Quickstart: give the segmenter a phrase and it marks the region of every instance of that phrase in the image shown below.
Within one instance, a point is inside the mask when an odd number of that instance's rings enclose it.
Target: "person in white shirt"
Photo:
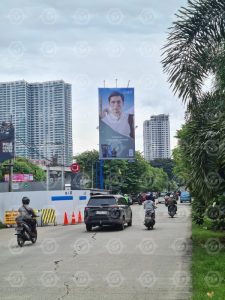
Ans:
[[[115,92],[111,93],[109,97],[108,98],[109,103],[109,107],[104,109],[102,113],[102,121],[110,127],[115,131],[125,136],[129,137],[134,138],[134,126],[133,115],[129,114],[123,112],[124,100],[124,95],[120,93],[115,91]]]

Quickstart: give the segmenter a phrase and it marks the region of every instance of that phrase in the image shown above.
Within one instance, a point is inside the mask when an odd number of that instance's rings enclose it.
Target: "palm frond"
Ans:
[[[205,79],[214,66],[212,59],[220,46],[225,40],[225,0],[202,0],[192,1],[188,0],[188,8],[182,7],[177,14],[177,20],[169,30],[170,30],[166,45],[163,48],[163,58],[162,62],[164,70],[169,76],[168,80],[174,91],[187,105],[196,104],[198,100],[202,95],[202,87]]]

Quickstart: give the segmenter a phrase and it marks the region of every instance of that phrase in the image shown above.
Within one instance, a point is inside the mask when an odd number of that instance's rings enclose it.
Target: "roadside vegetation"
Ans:
[[[145,191],[167,191],[168,187],[172,189],[176,189],[176,183],[172,180],[169,179],[167,174],[162,168],[155,168],[144,159],[140,152],[137,151],[135,160],[133,162],[129,162],[126,160],[113,160],[104,162],[104,185],[105,189],[109,189],[114,193],[122,192],[120,193],[135,194]],[[91,187],[92,179],[93,175],[93,185],[95,188],[97,184],[96,179],[96,174],[98,174],[97,179],[99,176],[99,155],[98,151],[94,150],[92,151],[86,151],[75,157],[76,161],[80,164],[81,168],[81,172],[89,179],[86,187]]]
[[[41,181],[45,180],[45,172],[38,166],[33,163],[27,159],[22,157],[16,157],[13,163],[13,172],[16,173],[33,174],[34,178],[34,181]],[[4,161],[0,166],[0,181],[4,181],[4,174],[9,174],[9,166],[8,168],[9,161]]]
[[[207,227],[199,225],[193,224],[192,233],[192,244],[193,248],[192,255],[192,271],[193,293],[192,300],[203,300],[207,299],[224,300],[225,284],[224,269],[225,271],[225,246],[224,233],[222,232],[209,230]]]
[[[5,228],[6,228],[6,224],[5,226],[0,220],[0,229]]]
[[[194,221],[198,224],[203,224],[205,214],[218,220],[218,229],[225,228],[225,197],[223,197],[225,189],[225,88],[225,22],[224,18],[225,10],[225,2],[218,0],[198,0],[194,1],[188,1],[187,7],[182,7],[177,15],[177,19],[172,26],[164,50],[162,63],[165,71],[168,75],[168,79],[174,91],[186,106],[185,125],[177,132],[178,143],[178,147],[174,150],[173,154],[176,165],[174,171],[177,177],[190,191],[194,198],[193,213]],[[207,213],[214,210],[214,214]],[[211,83],[206,84],[206,80]]]
[[[225,296],[225,214],[225,18],[225,2],[221,0],[189,0],[187,6],[181,8],[176,16],[176,21],[172,24],[164,50],[162,63],[164,70],[168,75],[168,80],[172,87],[174,92],[186,106],[185,123],[177,133],[178,147],[172,152],[175,163],[174,172],[179,182],[190,190],[193,200],[192,206],[193,226],[192,232],[193,250],[192,276],[193,282],[193,300],[213,299],[218,300],[223,300]]]

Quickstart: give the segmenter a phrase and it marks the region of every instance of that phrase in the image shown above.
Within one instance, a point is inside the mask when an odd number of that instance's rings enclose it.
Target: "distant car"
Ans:
[[[130,196],[132,200],[132,204],[137,203],[139,203],[139,194],[133,194]]]
[[[124,229],[124,225],[132,226],[132,212],[131,208],[124,197],[120,195],[98,195],[96,196],[92,196],[88,202],[87,206],[85,207],[84,214],[84,221],[86,225],[86,230],[91,231],[93,226],[113,225],[117,226],[122,230]]]
[[[165,196],[168,194],[165,192],[161,192],[160,195],[157,200],[158,200],[158,203],[165,203]]]
[[[158,193],[157,192],[153,192],[153,195],[155,199],[158,199]]]
[[[142,204],[145,200],[145,198],[146,194],[144,193],[139,193],[139,194],[132,196],[132,204],[137,203],[140,205],[142,205]]]
[[[186,203],[187,202],[191,203],[191,196],[189,192],[187,191],[183,191],[182,193],[181,191],[180,199],[180,203],[184,203],[185,202]]]

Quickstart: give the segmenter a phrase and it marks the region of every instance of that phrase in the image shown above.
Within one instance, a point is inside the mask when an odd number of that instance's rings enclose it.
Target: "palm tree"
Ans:
[[[192,104],[196,104],[201,98],[203,92],[202,89],[205,80],[208,76],[209,73],[215,73],[215,57],[224,49],[225,33],[225,0],[200,0],[192,1],[188,0],[188,7],[186,8],[182,7],[177,15],[177,20],[170,29],[168,40],[163,53],[164,59],[162,60],[164,71],[169,74],[169,81],[174,91],[186,103],[187,103],[189,108]]]
[[[189,187],[196,197],[195,204],[205,207],[215,196],[218,200],[218,195],[224,191],[225,187],[225,72],[225,0],[201,0],[191,1],[189,0],[187,8],[182,7],[177,15],[177,20],[170,29],[169,36],[163,52],[164,57],[162,62],[164,70],[169,76],[169,81],[174,91],[187,105],[186,123],[183,128],[178,134],[180,146],[179,150],[189,175],[188,182]],[[210,73],[214,79],[214,85],[210,92],[204,92],[203,86]],[[202,210],[194,209],[196,213],[202,216]]]

